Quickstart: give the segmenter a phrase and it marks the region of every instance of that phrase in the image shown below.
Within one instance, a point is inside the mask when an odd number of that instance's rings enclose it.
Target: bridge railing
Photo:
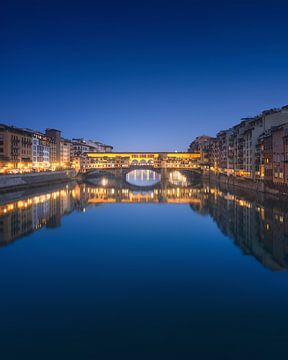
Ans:
[[[135,165],[123,165],[103,164],[95,164],[91,165],[87,165],[83,167],[82,167],[81,171],[83,172],[93,170],[109,170],[130,169],[152,169],[150,170],[157,169],[173,169],[177,170],[177,169],[181,170],[185,169],[187,170],[198,169],[202,167],[198,164],[171,164],[151,165],[139,165],[141,164]]]

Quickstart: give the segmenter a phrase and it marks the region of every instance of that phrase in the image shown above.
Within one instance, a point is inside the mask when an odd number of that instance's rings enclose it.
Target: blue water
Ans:
[[[145,201],[141,202],[107,202],[107,191],[115,194],[115,190],[100,190],[106,192],[102,202],[96,204],[87,202],[98,189],[89,188],[89,197],[79,196],[79,186],[69,185],[69,189],[62,187],[62,194],[51,196],[48,214],[55,213],[55,209],[62,209],[61,217],[51,226],[44,225],[6,243],[0,249],[0,331],[1,359],[167,359],[240,359],[247,358],[272,359],[286,356],[288,336],[288,277],[283,249],[280,255],[264,242],[261,260],[254,249],[255,241],[245,251],[229,236],[220,231],[220,224],[210,215],[196,210],[179,196],[179,203]],[[33,195],[22,196],[23,200],[30,198],[32,203],[21,211],[22,218],[29,207],[34,211],[39,206]],[[198,188],[200,194],[190,196],[191,203],[197,198],[202,199],[201,206],[208,196],[202,188]],[[65,196],[71,202],[64,217],[62,201]],[[254,206],[258,200],[250,200],[253,207],[248,209],[251,217],[256,217]],[[10,233],[6,222],[2,231],[6,238]],[[42,190],[43,194],[55,194],[58,190]],[[210,203],[209,210],[217,211],[215,204]],[[2,213],[1,219],[8,219],[7,213]],[[224,224],[234,220],[227,217]],[[139,194],[134,191],[133,196],[138,199]],[[209,193],[208,197],[215,198],[215,194]],[[272,256],[268,262],[263,260]],[[253,237],[244,240],[252,241]],[[2,207],[7,205],[4,200]]]

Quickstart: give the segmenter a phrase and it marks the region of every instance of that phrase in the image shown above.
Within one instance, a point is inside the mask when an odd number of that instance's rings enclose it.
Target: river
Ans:
[[[1,354],[3,359],[105,359],[109,358],[154,359],[204,359],[272,358],[286,355],[288,335],[288,273],[288,225],[287,202],[257,194],[241,192],[197,179],[193,180],[175,171],[164,184],[160,175],[147,170],[134,170],[121,184],[106,176],[80,184],[76,183],[3,194],[0,199],[0,285],[1,291],[0,324]]]

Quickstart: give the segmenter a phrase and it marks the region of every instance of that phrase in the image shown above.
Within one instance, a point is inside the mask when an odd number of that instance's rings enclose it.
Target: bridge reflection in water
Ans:
[[[162,179],[159,173],[152,170],[146,169],[147,170],[141,169],[136,169],[129,172],[126,176],[126,180],[129,184],[141,187],[145,187],[154,186],[162,180],[163,184],[165,180],[172,185],[184,187],[188,187],[189,183],[187,175],[182,174],[180,171],[173,171],[169,172],[166,179]]]
[[[73,183],[59,187],[54,190],[32,190],[25,193],[14,193],[1,195],[0,212],[0,245],[3,246],[11,243],[16,240],[44,227],[53,228],[61,226],[61,217],[76,211],[86,212],[90,207],[101,205],[103,203],[161,203],[188,204],[193,211],[205,216],[210,216],[216,223],[221,231],[230,238],[241,248],[244,254],[253,256],[266,267],[274,271],[288,269],[288,219],[287,202],[263,197],[253,194],[241,194],[223,189],[211,184],[198,182],[192,185],[185,185],[184,177],[180,186],[171,184],[166,186],[160,183],[160,187],[151,186],[148,191],[138,187],[137,191],[128,187],[124,187],[120,184],[111,186],[108,178],[102,186],[94,186],[87,184],[77,184]],[[148,179],[153,178],[154,174],[149,174]]]
[[[120,169],[115,172],[103,170],[99,170],[91,172],[84,177],[84,182],[98,186],[119,187],[133,189],[143,188],[147,189],[151,187],[156,187],[160,188],[172,186],[185,187],[190,185],[194,185],[199,182],[200,176],[199,174],[184,170],[164,169],[153,170],[149,169],[145,169]]]
[[[152,186],[156,184],[161,181],[161,175],[158,173],[152,170],[146,169],[147,170],[141,169],[137,169],[130,171],[126,176],[126,181],[132,185],[139,186]]]

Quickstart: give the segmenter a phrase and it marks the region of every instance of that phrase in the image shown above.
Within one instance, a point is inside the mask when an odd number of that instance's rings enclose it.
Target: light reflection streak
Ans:
[[[215,220],[221,231],[230,237],[246,252],[252,253],[262,264],[274,270],[288,269],[288,249],[287,245],[288,213],[284,202],[264,202],[257,199],[252,200],[236,193],[228,192],[210,184],[199,184],[195,186],[185,187],[169,185],[152,188],[148,191],[138,190],[120,186],[109,186],[109,179],[105,186],[91,186],[87,184],[69,186],[65,185],[56,190],[0,204],[0,245],[6,245],[19,238],[44,227],[56,227],[61,226],[61,218],[73,211],[87,212],[90,207],[98,206],[104,203],[152,203],[187,204],[197,213],[210,216]]]

